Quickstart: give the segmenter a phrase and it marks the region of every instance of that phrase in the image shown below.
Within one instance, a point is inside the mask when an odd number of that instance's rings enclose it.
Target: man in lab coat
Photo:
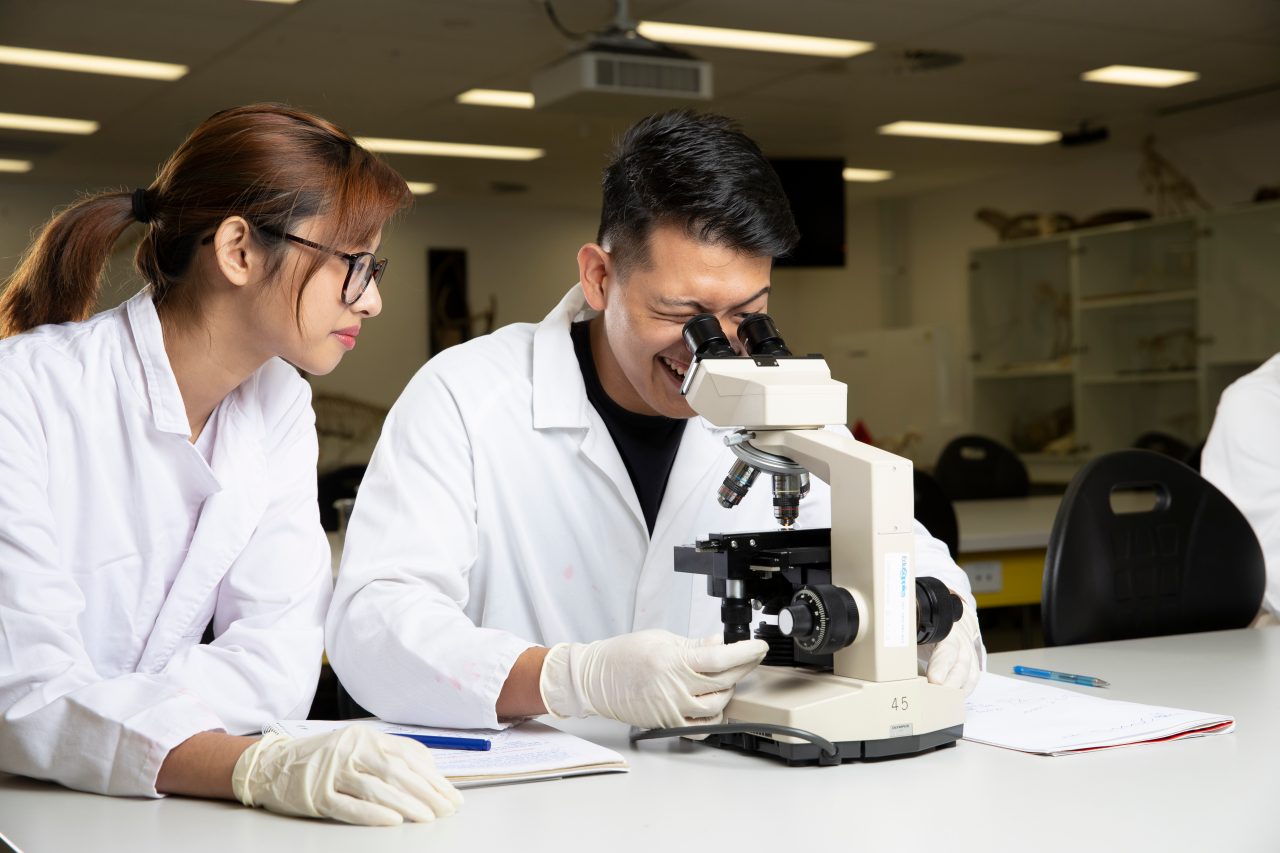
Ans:
[[[1221,396],[1210,433],[1203,449],[1201,463],[1202,474],[1236,504],[1249,521],[1262,547],[1267,569],[1267,578],[1262,608],[1254,624],[1259,627],[1280,624],[1280,444],[1276,439],[1277,425],[1280,421],[1280,355],[1275,355],[1256,370],[1232,383]]]
[[[769,489],[755,489],[732,512],[718,505],[715,491],[734,459],[720,430],[695,415],[678,390],[691,358],[681,338],[683,323],[699,312],[713,313],[732,341],[742,316],[767,309],[772,261],[792,249],[798,235],[779,180],[755,143],[724,118],[681,111],[645,118],[623,136],[605,173],[601,231],[577,256],[580,280],[540,324],[517,324],[444,351],[420,370],[391,411],[359,494],[326,627],[329,660],[356,701],[381,717],[397,721],[463,727],[498,727],[499,721],[549,712],[563,717],[599,714],[648,728],[718,720],[736,682],[759,663],[766,650],[761,640],[722,645],[718,601],[705,593],[705,579],[673,571],[673,550],[711,532],[775,529]],[[924,649],[929,679],[972,690],[984,656],[968,582],[943,545],[916,526],[917,573],[940,577],[965,600],[965,616],[936,649]],[[830,527],[829,488],[816,479],[800,511],[800,526]]]

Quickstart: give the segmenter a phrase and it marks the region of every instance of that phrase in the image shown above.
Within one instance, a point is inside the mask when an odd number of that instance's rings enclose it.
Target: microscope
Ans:
[[[961,690],[931,684],[917,673],[917,645],[943,640],[961,615],[962,602],[938,578],[915,578],[913,526],[914,496],[912,462],[825,427],[846,422],[846,384],[833,380],[821,355],[792,356],[769,315],[752,313],[741,322],[738,333],[744,356],[734,351],[714,315],[700,314],[687,323],[682,334],[694,357],[681,389],[694,411],[716,426],[739,428],[725,439],[736,458],[717,495],[725,508],[735,507],[762,473],[771,476],[777,530],[715,534],[675,550],[675,571],[705,575],[709,594],[720,599],[725,643],[751,639],[754,609],[765,615],[753,633],[771,647],[763,665],[741,681],[725,711],[725,727],[706,741],[717,746],[772,755],[791,764],[825,764],[908,755],[952,745],[963,735],[964,701]],[[830,485],[832,528],[806,530],[795,527],[811,474]]]

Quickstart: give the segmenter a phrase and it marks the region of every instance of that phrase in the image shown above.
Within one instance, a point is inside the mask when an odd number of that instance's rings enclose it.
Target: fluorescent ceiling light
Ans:
[[[637,25],[637,34],[657,42],[840,58],[847,58],[871,51],[876,46],[870,42],[766,32],[644,21]]]
[[[0,64],[8,64],[59,70],[172,81],[182,77],[189,71],[186,65],[51,51],[0,45]]]
[[[526,109],[532,109],[535,104],[533,92],[484,89],[471,89],[458,95],[455,100],[461,104]]]
[[[420,182],[408,181],[407,184],[412,194],[417,195],[426,195],[435,192],[437,188],[436,183],[424,182]]]
[[[878,182],[890,179],[895,175],[892,171],[875,169],[847,167],[843,169],[843,179],[847,182]]]
[[[431,156],[528,161],[539,159],[545,155],[545,149],[508,146],[502,146],[400,139],[357,137],[356,141],[368,150],[381,153],[404,154]]]
[[[284,5],[291,5],[295,4],[299,2],[299,0],[253,0],[256,2],[261,2],[277,4]]]
[[[95,132],[100,128],[96,121],[17,114],[0,113],[0,129],[21,130],[41,132],[87,135]]]
[[[1080,76],[1082,80],[1093,82],[1159,88],[1167,88],[1199,80],[1200,75],[1196,72],[1179,70],[1120,65],[1112,65],[1085,72]]]
[[[23,173],[31,171],[33,165],[31,161],[10,159],[0,159],[0,172]]]
[[[1035,145],[1060,141],[1062,134],[1058,131],[911,121],[898,121],[877,128],[879,133],[889,135],[921,137],[956,140],[994,142]]]

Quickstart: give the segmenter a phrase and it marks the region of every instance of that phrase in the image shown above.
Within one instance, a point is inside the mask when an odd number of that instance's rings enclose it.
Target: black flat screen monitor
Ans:
[[[779,176],[801,235],[800,242],[790,256],[777,261],[778,267],[844,267],[846,263],[845,190],[843,175],[844,161],[840,159],[772,159],[771,163]]]

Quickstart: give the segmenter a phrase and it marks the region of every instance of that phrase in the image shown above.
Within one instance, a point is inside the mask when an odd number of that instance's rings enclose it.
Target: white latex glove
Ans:
[[[560,717],[600,715],[647,729],[718,723],[738,681],[757,666],[769,650],[766,643],[757,639],[725,645],[720,635],[694,640],[662,630],[646,630],[586,644],[558,644],[545,657],[539,683],[541,697],[549,712]]]
[[[461,795],[437,769],[427,747],[408,738],[396,737],[356,724],[328,733],[294,739],[270,732],[244,752],[236,763],[232,776],[233,794],[245,805],[263,807],[282,814],[331,818],[351,824],[374,825],[397,825],[406,819],[419,822],[453,814],[463,801]]]
[[[946,637],[935,645],[927,666],[926,677],[929,682],[949,687],[962,689],[965,696],[969,695],[977,685],[982,669],[982,643],[978,621],[974,610],[966,603],[963,609],[961,619],[954,625]]]

